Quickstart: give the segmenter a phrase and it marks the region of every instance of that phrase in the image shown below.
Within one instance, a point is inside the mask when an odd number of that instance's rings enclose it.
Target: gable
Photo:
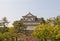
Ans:
[[[30,12],[25,16],[33,16]]]

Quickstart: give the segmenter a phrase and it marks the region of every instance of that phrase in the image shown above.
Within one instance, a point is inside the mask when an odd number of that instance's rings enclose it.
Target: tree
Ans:
[[[8,31],[8,32],[3,33],[4,39],[6,39],[6,41],[12,40],[10,41],[15,41],[15,39],[18,35],[17,31],[14,27],[10,27]]]
[[[14,27],[10,27],[8,31],[9,31],[11,39],[13,40],[11,41],[16,41],[14,40],[18,41],[18,39],[22,34],[23,33],[18,33],[18,32]],[[22,41],[21,38],[20,40]]]
[[[34,31],[33,34],[33,36],[37,38],[41,41],[45,41],[43,40],[47,41],[47,39],[51,39],[49,40],[54,41],[57,39],[60,39],[59,37],[60,35],[60,25],[53,26],[49,24],[43,24],[38,26],[37,26]]]
[[[9,28],[5,27],[1,27],[0,30],[1,34],[2,33],[8,32]]]
[[[56,17],[47,19],[47,23],[55,26],[56,25],[60,25],[60,18],[57,17],[55,18]]]
[[[10,27],[8,31],[9,31],[12,41],[14,41],[14,40],[18,35],[17,31],[14,27]],[[16,39],[16,41],[17,41],[17,40]]]
[[[43,17],[41,18],[40,19],[40,23],[43,24],[44,23],[45,25],[46,22]]]
[[[5,28],[8,24],[9,23],[6,17],[5,17],[1,20],[3,20],[3,25]]]
[[[4,38],[2,33],[0,33],[0,41],[4,41]]]
[[[56,40],[59,40],[60,41],[60,25],[56,25],[54,29],[54,34],[56,38]],[[53,35],[52,34],[52,36],[53,36]]]
[[[47,35],[48,34],[50,33],[48,32],[47,28],[44,28],[47,26],[43,24],[41,25],[36,27],[33,33],[33,36],[37,38],[41,41],[45,40],[46,41]]]
[[[56,25],[60,25],[60,18],[56,17],[55,20]]]
[[[9,32],[5,32],[4,34],[3,32],[3,36],[5,41],[9,41],[9,40],[11,37]]]
[[[22,24],[24,23],[20,21],[16,21],[13,23],[14,27],[19,31],[17,32],[21,32],[25,30],[26,30],[27,26],[26,28],[26,25]]]

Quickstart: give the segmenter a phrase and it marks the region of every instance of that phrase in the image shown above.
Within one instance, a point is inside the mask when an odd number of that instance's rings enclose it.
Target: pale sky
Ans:
[[[34,15],[38,16],[39,17],[44,17],[45,19],[56,16],[60,15],[60,0],[0,0],[0,19],[1,19],[6,16],[8,20],[12,23],[14,20],[18,20],[23,16],[27,14],[29,12],[30,12]]]

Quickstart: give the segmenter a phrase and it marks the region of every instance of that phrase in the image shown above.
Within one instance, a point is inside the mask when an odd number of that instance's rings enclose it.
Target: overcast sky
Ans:
[[[1,19],[6,16],[11,23],[15,20],[19,20],[21,17],[22,16],[26,15],[29,11],[30,12],[34,15],[38,16],[39,17],[44,17],[45,19],[48,18],[60,15],[60,0],[0,0],[0,19]]]

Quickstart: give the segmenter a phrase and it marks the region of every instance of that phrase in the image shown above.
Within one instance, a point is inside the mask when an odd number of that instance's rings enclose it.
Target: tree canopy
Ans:
[[[60,25],[53,26],[49,24],[43,24],[38,26],[37,26],[34,31],[33,34],[33,36],[37,38],[41,41],[45,41],[43,40],[47,41],[47,39],[52,40],[50,41],[55,41],[56,39],[60,39],[59,35],[60,37]]]
[[[27,26],[22,23],[24,22],[19,21],[15,21],[13,24],[16,29],[20,32],[26,30],[27,27],[25,27]]]

